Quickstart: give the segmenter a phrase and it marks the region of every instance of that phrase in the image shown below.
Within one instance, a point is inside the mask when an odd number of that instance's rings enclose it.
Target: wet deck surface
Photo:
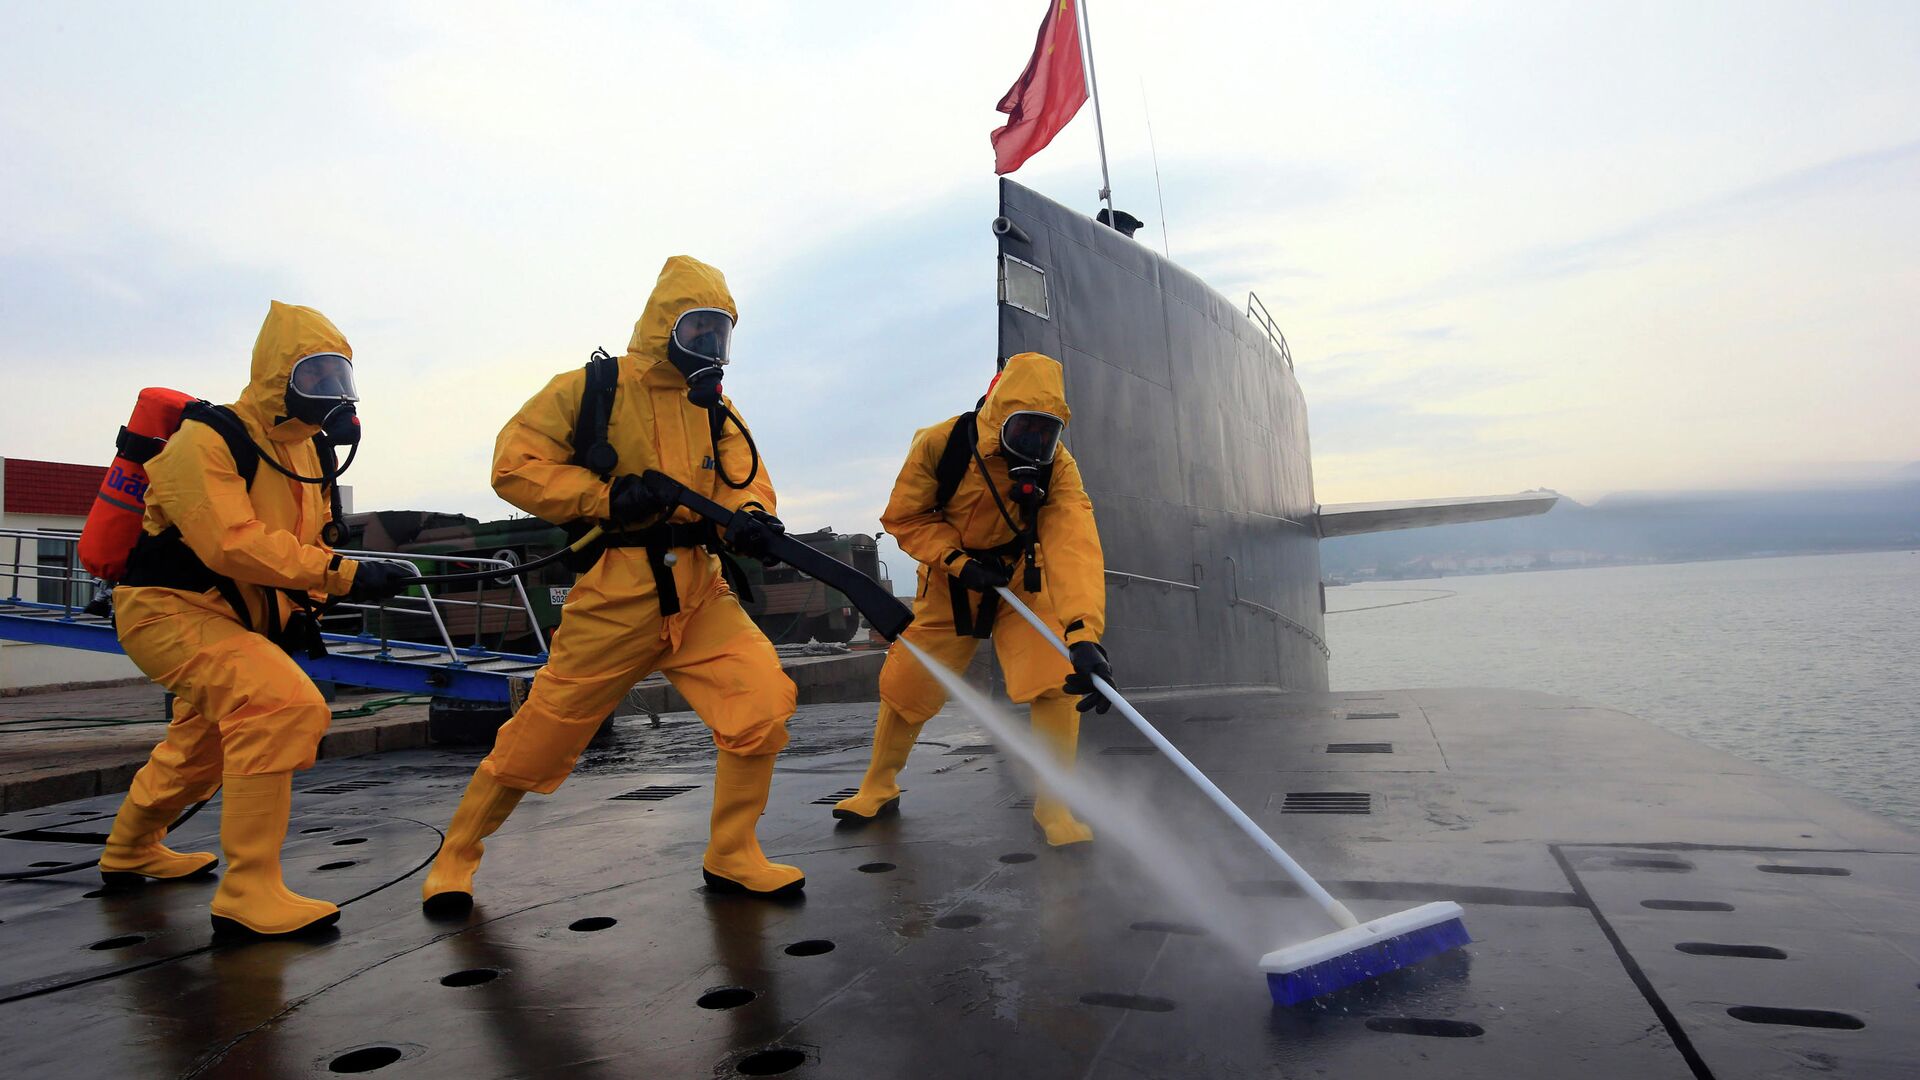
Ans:
[[[862,830],[835,828],[826,805],[862,772],[871,706],[803,708],[760,833],[768,851],[808,871],[805,899],[785,905],[709,896],[700,887],[711,748],[689,716],[631,721],[553,797],[530,797],[488,847],[476,911],[457,923],[431,923],[418,912],[418,883],[477,755],[411,750],[320,765],[299,780],[286,866],[292,887],[344,904],[340,932],[314,941],[212,947],[203,882],[100,897],[91,874],[0,885],[0,1048],[11,1076],[309,1076],[359,1069],[397,1077],[592,1076],[1625,1076],[1911,1075],[1920,1049],[1920,837],[1841,802],[1606,710],[1525,692],[1422,691],[1348,695],[1215,694],[1143,699],[1143,709],[1364,918],[1437,898],[1461,901],[1476,944],[1317,1006],[1276,1010],[1242,955],[1143,884],[1112,841],[1076,853],[1049,851],[1031,828],[1017,772],[966,719],[935,718],[907,770],[903,816]],[[1115,716],[1087,725],[1083,760],[1165,819],[1203,818],[1181,781]],[[0,819],[0,869],[90,857],[94,849],[46,834],[101,832],[118,799],[105,796]],[[1227,845],[1221,905],[1264,906],[1306,928],[1315,914],[1244,846]],[[188,850],[216,832],[218,802],[176,838]],[[1329,745],[1371,743],[1391,751],[1329,752]]]

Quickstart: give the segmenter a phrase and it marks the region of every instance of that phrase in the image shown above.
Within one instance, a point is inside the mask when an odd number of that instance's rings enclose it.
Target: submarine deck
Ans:
[[[478,755],[422,749],[322,763],[299,779],[285,863],[290,886],[343,904],[341,928],[315,940],[214,946],[204,908],[214,885],[188,882],[102,897],[93,872],[0,885],[0,1056],[12,1076],[303,1076],[368,1071],[398,1077],[693,1076],[1533,1076],[1752,1077],[1831,1071],[1851,1077],[1913,1075],[1920,1054],[1920,836],[1854,806],[1616,712],[1528,691],[1421,690],[1347,694],[1208,691],[1140,695],[1139,705],[1224,789],[1365,918],[1437,898],[1461,902],[1474,945],[1306,1007],[1276,1008],[1245,958],[1139,882],[1112,837],[1079,851],[1050,851],[1033,832],[1018,774],[979,726],[950,710],[929,723],[904,774],[903,815],[859,830],[834,826],[827,806],[864,771],[871,705],[803,707],[760,830],[766,850],[807,870],[805,898],[785,905],[705,894],[696,869],[706,834],[711,745],[690,714],[629,721],[554,796],[529,798],[489,845],[474,913],[451,923],[429,922],[418,909],[418,883]],[[91,858],[117,802],[113,794],[0,817],[0,870]],[[1084,725],[1081,758],[1156,814],[1187,821],[1198,799],[1115,713]],[[1313,910],[1243,843],[1226,859],[1230,890],[1312,922]],[[174,838],[185,851],[214,844],[217,801]]]

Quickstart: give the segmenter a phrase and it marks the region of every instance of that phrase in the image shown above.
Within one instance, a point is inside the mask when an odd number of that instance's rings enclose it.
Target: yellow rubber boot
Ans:
[[[1032,729],[1049,747],[1064,766],[1071,767],[1075,759],[1080,716],[1075,707],[1075,698],[1054,691],[1037,699],[1030,706]],[[1066,805],[1042,790],[1036,797],[1033,819],[1044,832],[1048,845],[1057,847],[1087,842],[1093,838],[1092,829],[1074,817]]]
[[[897,775],[908,759],[916,740],[920,725],[907,722],[896,710],[882,702],[879,711],[870,765],[861,782],[858,793],[835,804],[831,816],[844,821],[867,822],[898,812],[901,791],[897,783]]]
[[[292,773],[259,775],[227,775],[224,780],[221,843],[228,866],[210,907],[215,933],[261,936],[281,936],[325,928],[338,920],[339,909],[331,903],[298,895],[284,885],[279,858],[290,814]]]
[[[471,907],[474,877],[484,850],[483,840],[492,834],[504,823],[526,792],[501,785],[485,768],[475,771],[448,828],[439,852],[423,885],[423,908],[430,915],[461,914]]]
[[[138,805],[130,792],[119,809],[108,837],[99,864],[104,883],[110,888],[122,888],[137,885],[148,879],[173,880],[205,875],[218,863],[217,857],[211,852],[180,853],[167,847],[161,842],[181,807]]]
[[[773,897],[791,895],[803,889],[806,877],[797,867],[769,862],[757,842],[756,827],[768,799],[775,755],[742,756],[722,750],[717,757],[709,846],[703,860],[703,876],[709,888],[717,892],[744,893]]]

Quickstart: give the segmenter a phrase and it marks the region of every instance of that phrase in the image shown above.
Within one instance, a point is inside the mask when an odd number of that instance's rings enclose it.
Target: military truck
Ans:
[[[459,563],[461,555],[525,564],[566,545],[564,530],[534,517],[521,517],[483,523],[467,515],[417,511],[378,511],[347,516],[350,548],[436,555],[450,560],[426,565],[427,573],[448,573],[481,568]],[[765,568],[753,559],[739,560],[755,595],[743,606],[774,644],[852,641],[862,622],[858,612],[843,594],[783,566]],[[440,605],[449,636],[460,646],[474,642],[505,651],[528,651],[535,645],[510,579],[505,575],[469,586],[435,588],[435,597],[457,602]],[[526,574],[524,584],[538,627],[551,634],[576,575],[562,561]],[[829,528],[795,536],[886,584],[874,536],[838,533]],[[439,636],[428,614],[390,610],[382,616],[369,616],[372,630],[398,640],[433,641]],[[476,607],[460,600],[498,606]]]

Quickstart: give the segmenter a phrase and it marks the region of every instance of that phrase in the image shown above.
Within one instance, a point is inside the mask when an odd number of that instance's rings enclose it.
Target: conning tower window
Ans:
[[[999,288],[1000,302],[1046,319],[1050,318],[1046,274],[1043,269],[1012,256],[1002,253],[1000,257]]]

